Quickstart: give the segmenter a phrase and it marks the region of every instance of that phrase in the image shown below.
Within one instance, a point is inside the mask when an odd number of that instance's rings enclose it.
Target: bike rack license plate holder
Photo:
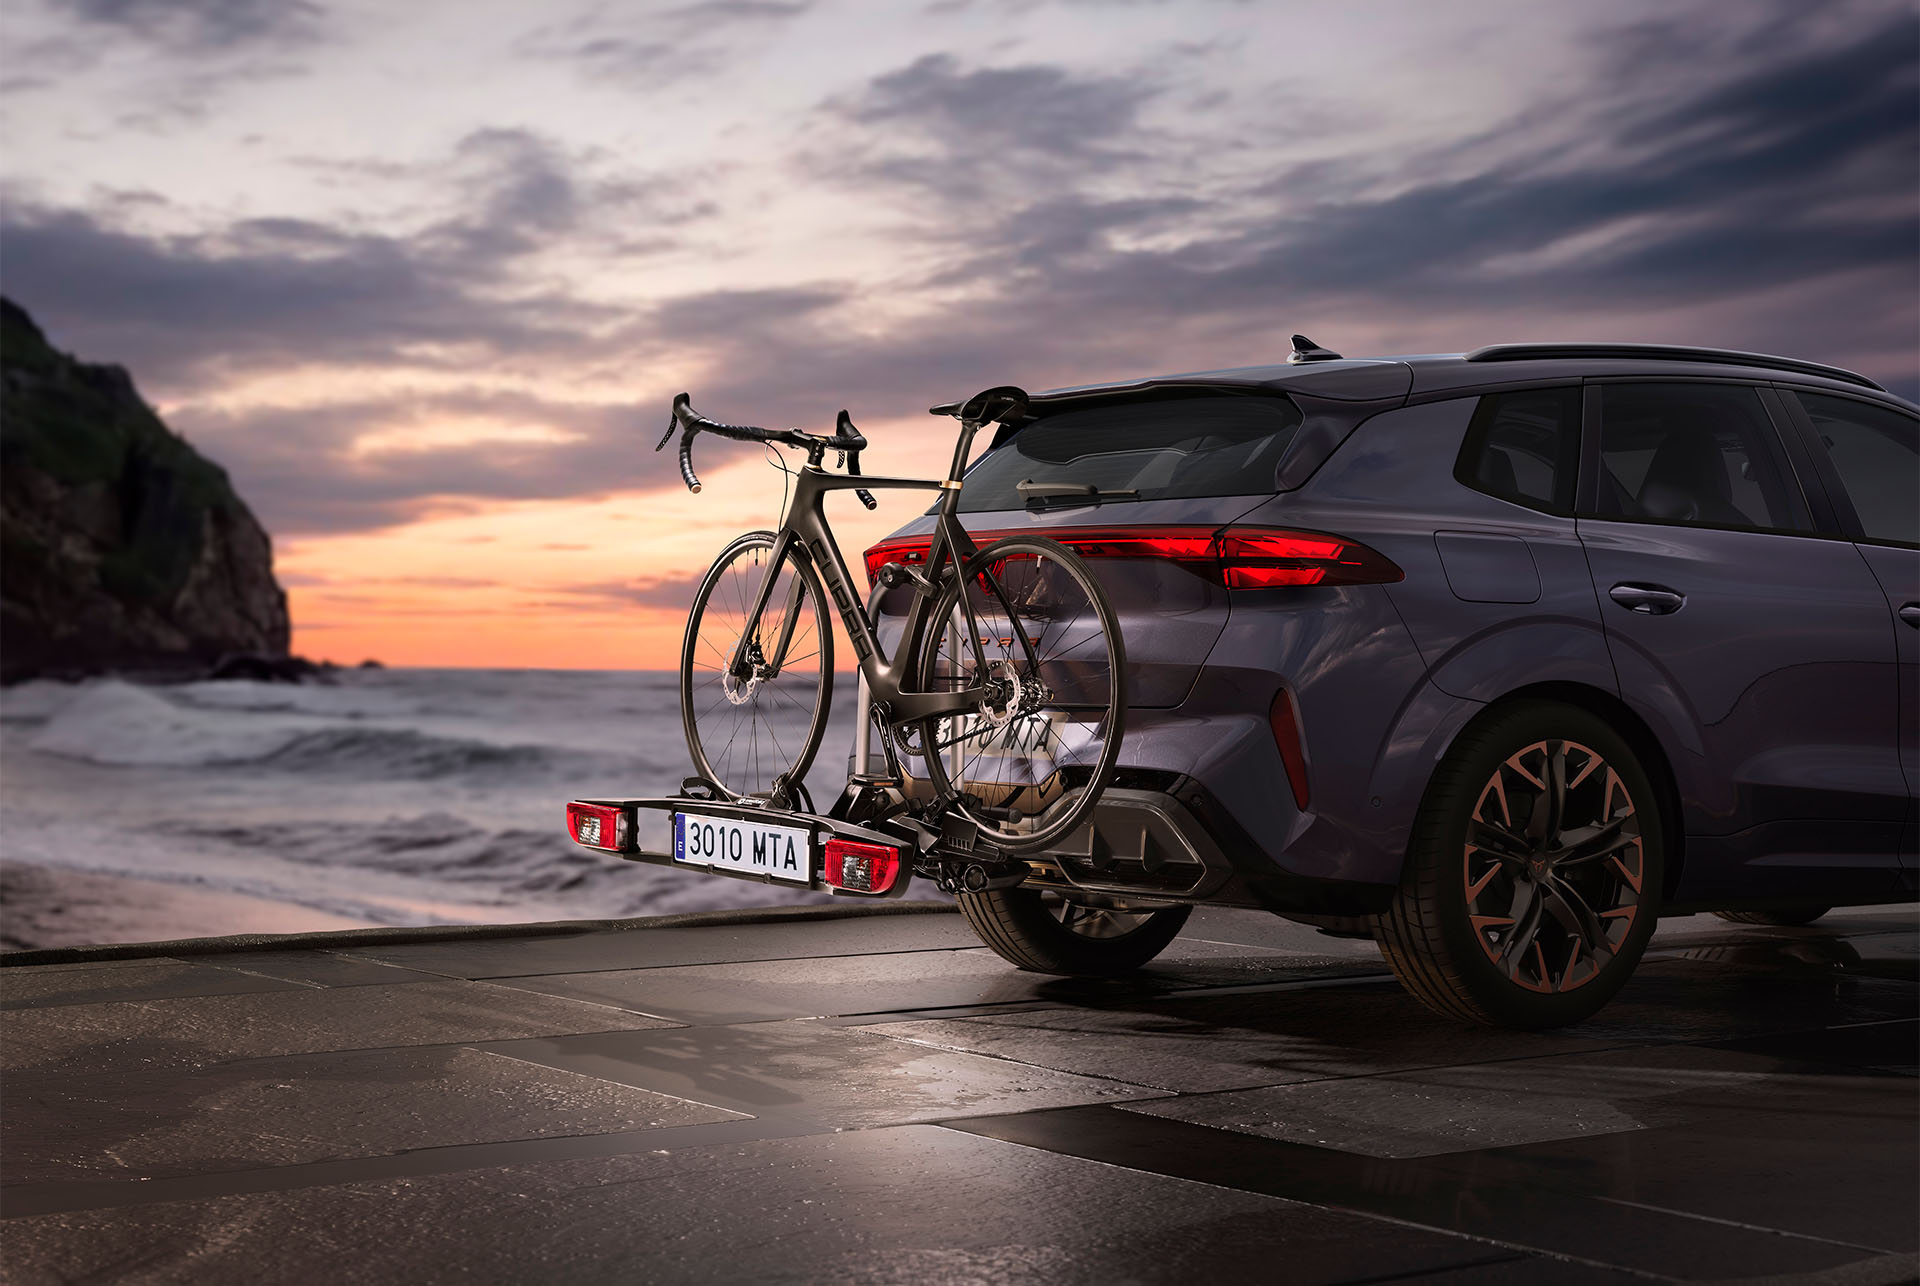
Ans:
[[[891,830],[882,831],[825,816],[755,804],[681,797],[619,800],[593,799],[574,802],[625,814],[624,845],[618,849],[584,842],[581,846],[628,860],[693,872],[793,888],[808,888],[854,898],[879,899],[902,897],[909,885],[917,850],[913,839]],[[709,864],[676,858],[676,813],[693,820],[703,818],[740,823],[747,827],[806,833],[806,882],[777,877],[772,871]],[[900,870],[891,887],[882,893],[870,894],[828,885],[823,878],[825,845],[830,838],[899,849]]]

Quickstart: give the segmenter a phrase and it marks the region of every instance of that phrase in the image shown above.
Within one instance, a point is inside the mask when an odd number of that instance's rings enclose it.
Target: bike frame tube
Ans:
[[[961,476],[978,423],[964,421],[949,477],[946,481],[832,474],[810,463],[797,473],[791,507],[777,535],[774,552],[746,619],[757,623],[768,604],[781,561],[798,552],[810,561],[823,581],[847,630],[874,703],[885,708],[891,724],[974,710],[983,693],[980,687],[954,692],[931,693],[908,690],[906,670],[929,623],[933,596],[916,588],[899,649],[891,659],[884,655],[871,620],[840,553],[824,511],[824,497],[828,492],[858,489],[942,490],[942,495],[925,570],[929,584],[938,587],[944,563],[951,563],[956,577],[977,548],[956,518]],[[967,593],[960,593],[981,674],[986,670]],[[754,633],[744,631],[731,662],[738,672]],[[769,663],[777,673],[790,637],[790,623]]]

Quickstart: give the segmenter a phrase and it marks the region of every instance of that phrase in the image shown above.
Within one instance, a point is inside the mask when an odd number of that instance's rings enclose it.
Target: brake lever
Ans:
[[[684,391],[674,398],[670,409],[669,424],[666,433],[656,447],[656,452],[662,451],[671,439],[676,428],[693,429],[699,418],[690,405],[690,395]]]

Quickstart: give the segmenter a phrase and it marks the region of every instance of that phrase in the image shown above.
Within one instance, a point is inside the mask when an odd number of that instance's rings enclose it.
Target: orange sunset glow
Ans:
[[[296,653],[350,664],[366,656],[401,665],[672,670],[678,663],[686,601],[715,554],[740,531],[777,523],[781,477],[755,450],[709,439],[695,449],[704,487],[698,496],[679,487],[618,491],[588,499],[467,505],[456,503],[395,529],[289,540],[277,551],[276,564],[289,591]],[[881,508],[871,514],[849,496],[830,497],[829,517],[857,576],[861,551],[924,507],[906,496],[882,494]],[[868,470],[913,470],[917,451],[876,446]],[[873,429],[904,441],[928,432],[917,425],[894,424]],[[667,601],[636,601],[654,586],[664,587]],[[851,669],[851,653],[843,645],[835,652],[838,668]]]

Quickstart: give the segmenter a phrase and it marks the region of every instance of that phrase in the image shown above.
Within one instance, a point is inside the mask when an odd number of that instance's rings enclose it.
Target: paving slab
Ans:
[[[822,1129],[849,1129],[1155,1096],[1160,1092],[1109,1078],[1077,1075],[895,1041],[852,1029],[805,1021],[718,1027],[683,1027],[501,1042],[480,1047],[518,1058],[754,1115],[804,1120]]]
[[[1129,1109],[1203,1125],[1380,1158],[1425,1157],[1640,1130],[1670,1119],[1683,1110],[1661,1100],[1703,1092],[1722,1094],[1767,1075],[1767,1070],[1730,1053],[1721,1060],[1729,1066],[1702,1066],[1697,1058],[1680,1067],[1658,1056],[1636,1050],[1595,1057],[1571,1055],[1307,1081],[1133,1105]]]
[[[0,1121],[0,1173],[8,1184],[115,1178],[139,1180],[390,1154],[410,1149],[705,1124],[740,1119],[735,1112],[468,1048],[436,1046],[248,1059],[202,1068],[85,1075],[14,1073],[7,1078],[9,1110]]]
[[[979,939],[956,913],[683,928],[659,928],[539,937],[483,939],[358,948],[352,953],[359,957],[456,977],[478,978],[627,969],[662,964],[683,965],[978,947]]]
[[[955,1122],[951,1127],[1037,1148],[1100,1160],[1117,1167],[1185,1177],[1235,1190],[1255,1191],[1457,1234],[1512,1249],[1672,1280],[1714,1281],[1791,1274],[1819,1274],[1886,1255],[1881,1248],[1795,1234],[1762,1225],[1705,1218],[1649,1204],[1633,1206],[1555,1187],[1454,1173],[1426,1159],[1383,1159],[1218,1129],[1102,1106]],[[1643,1136],[1635,1134],[1604,1140],[1617,1148]]]
[[[146,964],[122,964],[49,970],[27,969],[0,969],[0,1011],[53,1006],[289,990],[309,984],[196,962],[160,961]]]
[[[1202,943],[1175,951],[1138,973],[1117,979],[1063,978],[1016,970],[985,948],[866,954],[501,978],[502,985],[611,1005],[688,1024],[712,1025],[794,1018],[1028,1004],[1094,1005],[1201,987],[1215,987],[1271,978],[1277,953],[1239,946]],[[1351,974],[1354,966],[1289,957],[1289,976],[1303,968]]]
[[[0,1014],[0,1068],[78,1072],[148,1069],[282,1055],[665,1026],[665,1022],[613,1008],[468,981],[433,982],[332,989],[292,988],[259,994],[208,996],[14,1010]]]
[[[1058,1006],[967,1018],[896,1021],[864,1027],[876,1035],[1078,1073],[1118,1075],[1135,1084],[1190,1093],[1383,1073],[1390,1070],[1439,1065],[1475,1065],[1547,1053],[1603,1047],[1593,1039],[1555,1034],[1517,1033],[1453,1024],[1422,1009],[1393,982],[1372,983],[1335,976],[1340,1000],[1333,1004],[1318,988],[1281,986],[1222,995],[1205,992],[1140,997],[1132,1003],[1111,996],[1083,1006]]]
[[[1277,1280],[1306,1284],[1375,1280],[1468,1265],[1554,1267],[1541,1259],[1299,1203],[1105,1166],[928,1125],[468,1172],[396,1183],[371,1183],[148,1206],[136,1210],[24,1218],[7,1226],[19,1283],[123,1279],[242,1284],[313,1279],[317,1265],[339,1286],[409,1280],[489,1283],[782,1282],[911,1283],[1040,1281],[1101,1286],[1146,1280],[1191,1282]],[[1589,1270],[1582,1276],[1514,1280],[1628,1281]]]
[[[324,950],[286,950],[282,951],[239,951],[222,953],[214,959],[220,966],[267,978],[281,979],[319,987],[341,987],[390,984],[435,980],[449,975],[413,970],[356,956],[348,952]]]

